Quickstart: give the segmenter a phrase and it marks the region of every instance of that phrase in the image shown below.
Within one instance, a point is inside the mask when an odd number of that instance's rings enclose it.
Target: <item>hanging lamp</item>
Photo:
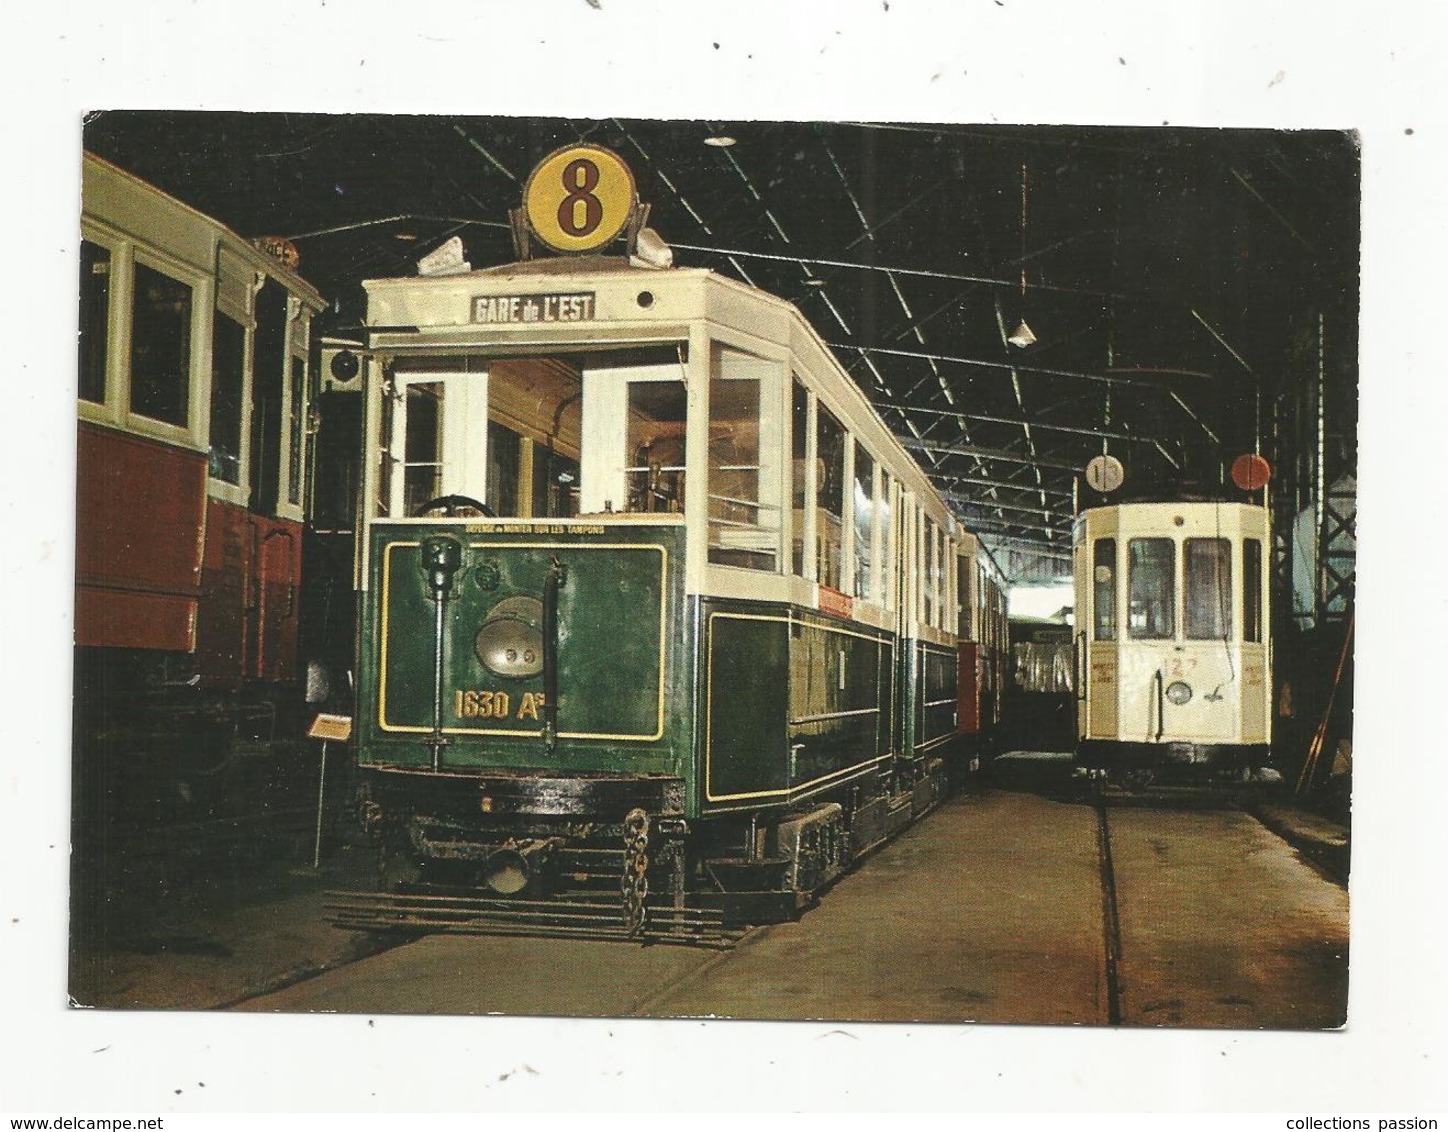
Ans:
[[[1023,163],[1021,169],[1021,197],[1020,220],[1021,251],[1020,268],[1020,319],[1016,328],[1006,339],[1009,344],[1023,349],[1035,343],[1038,339],[1027,323],[1025,316],[1025,301],[1027,285],[1026,256],[1027,192],[1027,166]]]

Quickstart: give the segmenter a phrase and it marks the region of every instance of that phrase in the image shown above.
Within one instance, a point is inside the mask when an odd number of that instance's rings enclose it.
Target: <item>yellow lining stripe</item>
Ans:
[[[871,764],[878,764],[892,755],[878,755],[796,786],[782,789],[716,795],[712,791],[712,666],[713,662],[712,631],[713,622],[716,618],[734,620],[771,622],[789,625],[797,622],[807,627],[859,638],[884,646],[894,643],[882,636],[873,636],[797,618],[792,614],[785,616],[720,612],[710,612],[706,635],[706,694],[705,719],[706,723],[704,784],[706,801],[710,802],[793,796],[812,787],[823,785],[835,779],[847,776]]]
[[[573,732],[559,732],[559,739],[613,740],[643,742],[655,741],[663,737],[667,665],[667,619],[664,611],[668,598],[668,549],[660,544],[622,543],[501,542],[470,542],[470,550],[489,549],[626,550],[657,551],[660,556],[659,649],[659,677],[655,732],[645,735]],[[420,547],[421,541],[388,542],[382,549],[383,568],[381,601],[382,621],[380,629],[382,656],[379,666],[378,723],[380,731],[398,734],[431,734],[432,728],[387,723],[386,714],[386,693],[392,551],[399,548]],[[506,736],[517,738],[537,738],[542,732],[529,729],[512,729],[445,727],[442,733],[451,735]]]

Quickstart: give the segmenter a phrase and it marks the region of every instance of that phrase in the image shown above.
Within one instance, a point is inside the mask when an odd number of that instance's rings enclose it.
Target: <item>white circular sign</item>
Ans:
[[[1103,455],[1094,458],[1089,462],[1085,470],[1086,481],[1093,490],[1104,493],[1115,491],[1124,482],[1124,467],[1117,458],[1107,455]]]

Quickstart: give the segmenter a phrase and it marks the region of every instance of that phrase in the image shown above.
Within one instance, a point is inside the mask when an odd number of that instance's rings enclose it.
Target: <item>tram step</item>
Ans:
[[[706,947],[732,947],[742,933],[727,928],[720,909],[647,904],[643,923],[634,929],[628,926],[620,902],[581,898],[525,901],[430,891],[420,886],[396,893],[332,891],[324,894],[324,917],[329,924],[349,930],[492,935],[524,935],[615,940],[636,942],[689,944]]]

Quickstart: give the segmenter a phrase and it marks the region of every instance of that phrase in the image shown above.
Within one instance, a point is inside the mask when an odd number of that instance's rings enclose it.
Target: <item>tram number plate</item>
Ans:
[[[477,690],[459,690],[454,692],[454,715],[460,719],[504,720],[509,719],[538,721],[545,702],[544,693],[523,692],[517,702],[515,712],[513,696],[507,691]]]

